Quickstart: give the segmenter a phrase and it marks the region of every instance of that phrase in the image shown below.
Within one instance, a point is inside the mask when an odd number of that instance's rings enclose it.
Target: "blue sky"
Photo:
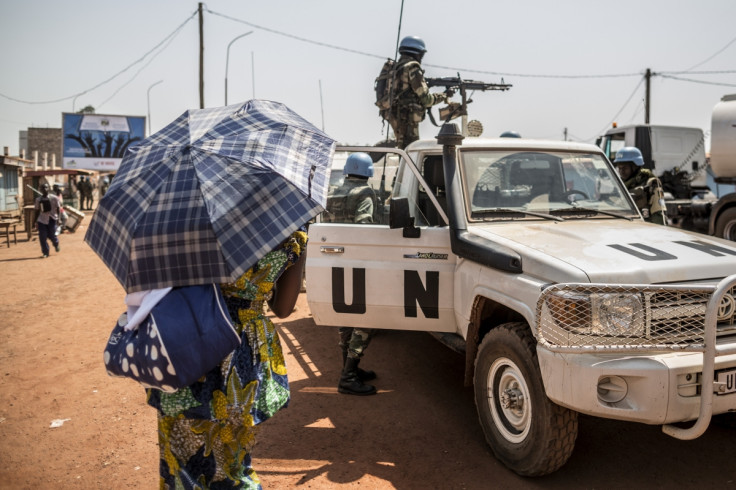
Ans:
[[[464,78],[513,84],[511,91],[474,93],[469,116],[482,122],[487,136],[496,136],[506,130],[518,130],[523,136],[562,139],[566,127],[569,139],[591,141],[615,119],[620,125],[644,121],[642,73],[649,67],[656,73],[705,82],[697,83],[660,76],[651,78],[651,123],[710,128],[710,111],[723,95],[736,92],[736,3],[732,0],[704,0],[697,2],[622,0],[616,2],[520,0],[516,2],[405,0],[400,35],[422,36],[429,50],[424,60],[428,76],[454,76],[458,70]],[[198,27],[195,2],[176,0],[87,1],[7,0],[0,7],[4,25],[0,33],[0,60],[4,75],[0,81],[0,146],[9,146],[14,155],[18,150],[18,131],[30,127],[61,127],[61,114],[91,104],[99,113],[147,116],[150,99],[151,125],[154,132],[186,110],[199,107]],[[349,144],[372,144],[382,139],[384,129],[374,104],[373,81],[386,57],[394,56],[402,1],[296,0],[244,1],[212,0],[204,4],[205,106],[223,105],[227,46],[237,35],[254,31],[231,45],[228,75],[228,103],[233,103],[254,97],[281,101],[338,140]],[[433,137],[437,131],[427,120],[421,126],[422,137]],[[176,36],[167,39],[182,24]]]

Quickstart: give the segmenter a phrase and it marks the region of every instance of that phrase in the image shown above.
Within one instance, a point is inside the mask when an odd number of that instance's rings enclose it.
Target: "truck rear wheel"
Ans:
[[[718,237],[733,241],[736,241],[736,207],[731,207],[724,210],[717,218],[715,229],[715,235]]]
[[[569,459],[574,447],[578,425],[577,413],[557,405],[550,401],[545,394],[536,353],[536,341],[525,323],[508,323],[496,327],[487,334],[480,345],[475,365],[474,381],[475,401],[481,425],[487,441],[496,457],[514,472],[524,476],[539,476],[555,472]]]

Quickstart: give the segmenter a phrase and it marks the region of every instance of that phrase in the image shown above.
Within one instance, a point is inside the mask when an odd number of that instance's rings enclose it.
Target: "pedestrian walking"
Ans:
[[[60,245],[59,238],[55,235],[56,227],[59,217],[60,203],[57,196],[49,193],[49,185],[45,182],[41,187],[41,191],[42,195],[36,198],[34,206],[39,213],[37,220],[37,224],[39,239],[41,245],[42,257],[47,258],[50,252],[48,242],[50,239],[56,252],[60,252]]]

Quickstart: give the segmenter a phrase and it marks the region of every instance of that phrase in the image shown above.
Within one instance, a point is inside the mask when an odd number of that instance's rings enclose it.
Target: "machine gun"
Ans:
[[[440,117],[443,122],[447,122],[459,116],[467,115],[467,104],[473,101],[467,97],[467,90],[473,91],[478,90],[482,91],[495,90],[505,91],[511,88],[513,85],[504,83],[496,84],[473,80],[463,80],[458,72],[458,77],[427,78],[425,79],[429,87],[445,87],[445,93],[450,97],[456,92],[459,92],[461,96],[461,102],[448,102],[447,106],[440,108],[439,111]],[[429,113],[431,120],[432,118],[431,111]]]

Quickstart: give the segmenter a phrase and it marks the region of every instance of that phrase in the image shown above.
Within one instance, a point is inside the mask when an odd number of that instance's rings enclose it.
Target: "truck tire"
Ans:
[[[722,211],[722,212],[718,217],[716,221],[715,232],[715,236],[721,238],[733,241],[736,241],[736,207],[731,207]]]
[[[563,466],[572,454],[578,430],[578,413],[557,405],[547,398],[543,385],[536,352],[536,342],[526,323],[508,323],[499,326],[490,331],[481,342],[475,364],[474,383],[475,401],[481,425],[488,443],[497,459],[518,474],[524,476],[539,476],[551,473]]]

